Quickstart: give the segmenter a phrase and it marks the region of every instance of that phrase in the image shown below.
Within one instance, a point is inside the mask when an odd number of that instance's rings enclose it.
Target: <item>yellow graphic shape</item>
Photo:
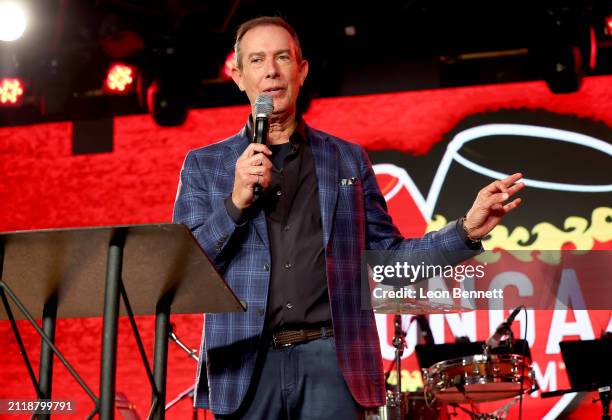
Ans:
[[[563,230],[548,222],[537,223],[531,230],[520,225],[510,232],[508,228],[501,224],[494,228],[483,242],[483,247],[488,250],[500,248],[512,253],[518,259],[526,262],[530,261],[533,254],[524,252],[513,253],[512,251],[547,251],[538,253],[538,258],[543,262],[554,264],[560,260],[562,246],[570,244],[574,246],[577,251],[584,251],[593,249],[595,241],[604,243],[612,240],[612,207],[600,207],[593,210],[590,221],[585,218],[571,215],[564,220]],[[448,223],[446,218],[441,215],[435,215],[428,225],[427,232],[441,229]],[[500,254],[486,253],[476,258],[482,262],[495,262],[500,258]]]
[[[402,368],[401,373],[401,392],[414,392],[423,388],[424,386],[421,374],[419,370],[410,371]],[[389,385],[394,386],[397,384],[397,371],[395,368],[389,375],[387,382]]]

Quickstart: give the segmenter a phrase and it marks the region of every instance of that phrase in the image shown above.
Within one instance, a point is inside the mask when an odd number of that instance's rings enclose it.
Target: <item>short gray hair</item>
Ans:
[[[240,52],[240,43],[245,34],[252,29],[259,26],[278,26],[285,29],[291,36],[294,42],[296,58],[299,64],[302,62],[302,52],[299,39],[296,31],[287,21],[280,17],[276,16],[263,16],[249,20],[241,24],[237,31],[234,49],[237,65],[239,69],[242,69],[242,58]]]

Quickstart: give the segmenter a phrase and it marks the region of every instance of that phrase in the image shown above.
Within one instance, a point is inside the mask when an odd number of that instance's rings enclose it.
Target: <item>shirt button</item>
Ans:
[[[287,309],[293,309],[293,307],[292,303],[287,303],[286,306]]]
[[[287,263],[286,262],[284,266],[286,269],[290,269],[292,266],[292,264],[288,262]]]
[[[290,230],[290,226],[289,225],[285,225],[287,226],[284,226],[283,230],[285,231],[289,231]]]
[[[264,269],[265,271],[269,271],[269,264],[267,263],[264,264]]]
[[[279,189],[276,193],[277,196],[281,196],[282,195],[282,191],[280,190]]]

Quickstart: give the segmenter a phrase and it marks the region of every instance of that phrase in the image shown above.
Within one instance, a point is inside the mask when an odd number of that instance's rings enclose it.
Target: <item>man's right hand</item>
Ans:
[[[254,187],[258,184],[266,191],[271,181],[272,164],[268,157],[273,153],[269,149],[265,144],[251,143],[239,158],[236,163],[234,186],[231,198],[233,203],[238,209],[243,210],[247,208],[253,203],[254,197]]]

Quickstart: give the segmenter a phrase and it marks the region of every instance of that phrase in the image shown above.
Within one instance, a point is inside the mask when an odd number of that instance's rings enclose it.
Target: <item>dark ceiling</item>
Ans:
[[[300,33],[305,57],[312,63],[305,98],[529,80],[549,78],[548,67],[567,58],[568,50],[582,53],[581,67],[587,75],[612,73],[610,54],[612,39],[604,30],[604,18],[612,13],[609,1],[524,1],[501,2],[477,0],[462,2],[435,0],[381,0],[374,2],[315,0],[304,2],[254,0],[238,1],[165,0],[25,0],[32,16],[29,28],[21,41],[0,46],[0,76],[18,76],[26,80],[29,96],[20,108],[0,109],[0,125],[7,125],[67,119],[89,119],[101,116],[146,112],[146,91],[156,79],[167,93],[169,102],[191,107],[204,107],[242,103],[246,101],[229,82],[219,79],[219,71],[232,47],[235,30],[240,23],[252,17],[269,14],[284,16]],[[136,65],[141,73],[134,94],[122,97],[108,97],[100,88],[109,64],[117,59]],[[588,68],[591,27],[599,48],[596,68]],[[577,75],[572,71],[564,75],[571,83]]]

